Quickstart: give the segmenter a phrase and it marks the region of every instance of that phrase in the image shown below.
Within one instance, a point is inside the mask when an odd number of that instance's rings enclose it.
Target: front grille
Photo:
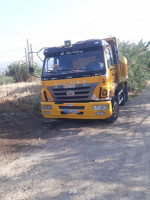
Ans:
[[[90,84],[86,84],[74,85],[74,87],[72,88],[65,88],[62,86],[48,86],[47,88],[51,94],[54,100],[55,101],[60,102],[58,101],[65,102],[82,101],[92,100],[91,99],[94,90],[98,84],[99,83],[92,83]]]

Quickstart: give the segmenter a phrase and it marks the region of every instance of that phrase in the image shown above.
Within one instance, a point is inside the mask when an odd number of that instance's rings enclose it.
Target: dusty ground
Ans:
[[[41,116],[37,116],[20,111],[7,113],[4,112],[0,114],[0,200],[23,200],[27,199],[36,200],[94,200],[150,200],[150,84],[148,88],[138,96],[131,100],[124,106],[120,108],[120,117],[116,123],[112,124],[107,124],[101,121],[59,120],[44,120]]]

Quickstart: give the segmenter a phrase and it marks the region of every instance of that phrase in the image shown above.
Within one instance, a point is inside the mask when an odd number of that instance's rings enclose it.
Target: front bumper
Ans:
[[[44,117],[45,118],[60,118],[79,119],[104,119],[109,118],[112,114],[112,108],[111,101],[105,101],[103,102],[97,102],[79,103],[71,103],[55,104],[55,102],[41,102],[41,107],[42,109],[42,105],[51,105],[52,109],[50,110],[41,110]],[[100,110],[94,111],[92,107],[96,105],[109,105],[109,109],[107,110]]]

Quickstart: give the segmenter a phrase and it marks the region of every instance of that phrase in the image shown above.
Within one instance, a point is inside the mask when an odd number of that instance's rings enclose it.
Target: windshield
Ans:
[[[73,74],[77,73],[82,75],[83,74],[89,74],[89,72],[97,73],[101,74],[105,74],[105,70],[104,59],[103,50],[101,49],[102,50],[90,51],[82,51],[84,50],[78,51],[74,51],[62,52],[58,54],[60,55],[49,56],[51,57],[46,57],[44,64],[43,71],[43,77],[48,76],[53,77],[57,77],[58,75]]]

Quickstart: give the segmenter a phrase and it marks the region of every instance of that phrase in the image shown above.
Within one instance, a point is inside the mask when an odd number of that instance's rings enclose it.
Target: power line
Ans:
[[[94,22],[95,23],[101,18],[97,18],[95,19],[90,22],[88,22],[88,23],[77,27],[63,34],[60,35],[62,36],[59,36],[53,37],[44,41],[37,43],[33,44],[34,46],[38,46],[45,43],[46,42],[56,39],[60,39],[65,37],[65,36],[69,34],[69,36],[72,32],[73,34],[71,35],[73,35],[79,32],[80,34],[82,28],[83,30],[91,26],[91,24],[92,26]]]
[[[0,54],[2,54],[9,53],[10,51],[10,53],[16,51],[18,51],[23,49],[25,48],[17,48],[19,49],[14,49],[2,52],[0,52]]]
[[[56,39],[54,40],[62,39],[67,36],[69,35],[69,37],[72,37],[74,35],[85,33],[85,31],[89,31],[93,30],[94,31],[97,27],[94,26],[98,24],[94,24],[98,22],[97,21],[101,18],[97,18],[89,22],[88,23],[73,29],[63,34],[60,35],[62,36],[59,36],[53,37],[44,41],[38,43],[32,44],[35,46],[40,46],[46,42],[50,41]],[[8,51],[2,52],[0,52],[0,54],[6,54],[4,55],[0,55],[0,57],[9,56],[7,55],[14,54],[11,52],[14,52],[22,50],[24,51],[24,48],[20,48],[16,49],[13,49]]]
[[[22,35],[23,35],[23,33],[12,30],[10,30],[0,29],[0,32],[11,33],[19,35],[17,34]]]

